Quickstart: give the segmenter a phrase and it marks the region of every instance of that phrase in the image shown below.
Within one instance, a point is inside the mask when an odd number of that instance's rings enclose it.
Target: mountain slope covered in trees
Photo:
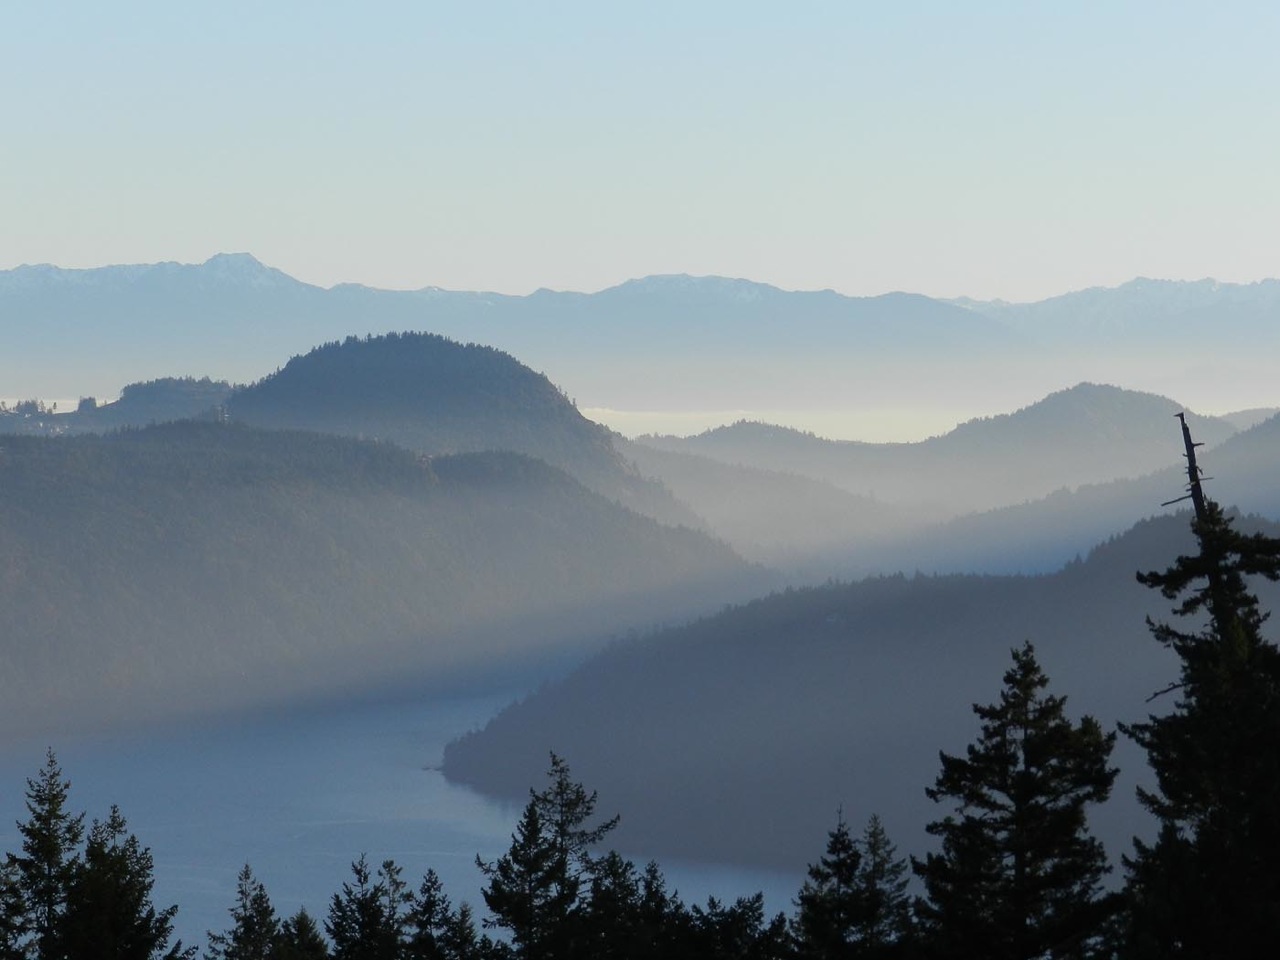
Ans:
[[[0,706],[9,733],[187,710],[220,710],[419,677],[424,683],[484,670],[528,668],[629,626],[664,621],[760,588],[760,576],[721,544],[689,529],[671,529],[619,507],[542,462],[510,452],[424,458],[389,444],[217,423],[187,422],[99,437],[0,437],[0,482],[7,503],[0,517],[0,635],[6,663]]]
[[[474,344],[461,344],[436,335],[409,333],[333,341],[294,358],[272,375],[231,395],[225,404],[229,417],[261,427],[299,429],[386,440],[428,455],[507,450],[536,457],[566,471],[587,486],[638,511],[670,523],[697,524],[697,519],[673,500],[660,484],[645,480],[614,449],[610,431],[582,416],[565,395],[543,376],[499,350]]]
[[[1013,649],[1029,639],[1074,711],[1093,713],[1107,725],[1145,717],[1147,696],[1168,683],[1176,671],[1172,658],[1148,637],[1143,618],[1165,613],[1165,605],[1135,581],[1134,570],[1151,568],[1192,547],[1185,514],[1148,520],[1056,574],[1036,577],[892,576],[776,594],[681,628],[613,645],[566,678],[504,711],[483,730],[457,741],[446,751],[445,774],[496,796],[517,796],[554,746],[623,814],[619,845],[666,855],[800,867],[841,808],[853,823],[879,812],[890,833],[908,846],[932,813],[923,791],[936,774],[938,748],[953,752],[970,737],[969,703],[981,702]],[[1126,776],[1098,817],[1099,833],[1117,850],[1143,826],[1133,798],[1132,779],[1144,767],[1124,742],[1119,750]]]

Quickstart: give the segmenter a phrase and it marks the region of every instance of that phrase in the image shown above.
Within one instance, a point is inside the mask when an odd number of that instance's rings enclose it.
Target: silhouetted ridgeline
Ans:
[[[1133,517],[1147,514],[1182,493],[1186,481],[1184,464],[1172,465],[1142,477],[1055,491],[1042,499],[966,516],[908,535],[862,562],[874,570],[897,569],[937,572],[1044,572],[1055,569],[1129,523]],[[1223,502],[1272,520],[1280,520],[1280,417],[1273,417],[1224,440],[1212,450],[1212,491]],[[1166,437],[1178,423],[1171,417],[1162,429]]]
[[[232,387],[224,381],[187,378],[164,378],[143,383],[129,384],[122,388],[119,398],[110,402],[101,402],[95,397],[82,397],[75,410],[41,410],[42,404],[31,401],[16,404],[13,409],[0,409],[0,434],[7,433],[45,436],[100,432],[132,426],[136,427],[204,416],[211,417],[232,392]]]
[[[681,628],[615,644],[563,680],[510,707],[483,729],[449,746],[444,769],[450,778],[498,796],[519,796],[554,746],[624,815],[617,842],[624,848],[672,856],[802,867],[840,805],[854,824],[879,811],[891,834],[913,850],[924,845],[916,833],[934,811],[921,790],[936,773],[938,748],[956,753],[974,733],[969,703],[982,702],[1013,648],[1030,638],[1056,689],[1069,693],[1073,713],[1094,713],[1106,724],[1145,717],[1147,696],[1177,676],[1175,662],[1147,633],[1143,618],[1167,613],[1167,604],[1134,581],[1134,570],[1155,568],[1193,547],[1184,514],[1146,521],[1058,573],[1039,577],[887,577],[776,594]],[[1139,829],[1131,778],[1094,821],[1112,849],[1122,849]],[[1146,768],[1124,742],[1117,755],[1129,778]]]
[[[537,457],[566,471],[587,486],[638,511],[669,523],[697,524],[697,519],[673,500],[660,484],[645,480],[614,450],[610,431],[584,417],[554,384],[507,354],[493,348],[456,342],[430,334],[407,333],[332,342],[290,360],[283,369],[232,395],[226,404],[230,417],[263,427],[301,429],[387,440],[430,455],[505,449]]]
[[[1184,407],[1165,397],[1084,382],[1013,413],[970,421],[943,435],[915,443],[892,444],[826,440],[803,432],[766,424],[741,422],[688,438],[642,437],[637,442],[668,450],[695,453],[726,462],[792,472],[831,483],[849,491],[899,504],[918,504],[953,515],[1002,506],[1044,496],[1057,489],[1147,474],[1177,459],[1170,446],[1170,421]],[[1190,415],[1194,434],[1209,446],[1222,442],[1236,431],[1228,421]]]
[[[252,383],[301,346],[366,332],[427,329],[464,342],[489,343],[544,371],[585,404],[628,410],[740,408],[746,397],[755,409],[852,409],[917,403],[970,410],[1005,409],[1019,397],[1083,379],[1111,381],[1123,370],[1144,369],[1147,383],[1185,383],[1191,357],[1198,380],[1231,390],[1248,381],[1256,393],[1269,386],[1280,282],[1245,285],[1139,281],[1109,290],[1089,290],[1036,304],[945,302],[907,293],[851,298],[832,291],[784,291],[766,284],[720,277],[656,276],[633,280],[594,294],[540,290],[527,296],[439,290],[385,291],[347,283],[328,290],[300,282],[246,254],[220,254],[201,264],[161,263],[73,271],[39,264],[0,272],[0,378],[10,396],[68,396],[115,391],[120,383],[171,375],[206,375]]]
[[[662,622],[760,590],[762,578],[721,544],[691,530],[665,527],[617,506],[540,461],[507,452],[424,459],[393,445],[296,432],[268,432],[233,424],[187,422],[99,437],[0,437],[0,635],[6,667],[0,681],[4,728],[12,733],[156,712],[219,709],[420,676],[425,682],[478,669],[531,665],[632,625]]]

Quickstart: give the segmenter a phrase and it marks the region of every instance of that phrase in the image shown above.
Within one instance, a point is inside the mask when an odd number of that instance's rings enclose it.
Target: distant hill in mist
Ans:
[[[1040,499],[965,516],[909,534],[868,559],[872,565],[854,569],[997,573],[1049,571],[1086,551],[1134,518],[1162,511],[1161,504],[1182,496],[1186,487],[1185,460],[1144,476],[1060,490]],[[1280,522],[1280,419],[1277,415],[1200,453],[1199,463],[1210,479],[1205,486],[1219,502]],[[1175,421],[1166,430],[1178,434]]]
[[[1275,281],[1249,285],[1137,281],[1112,290],[1091,290],[1029,305],[946,302],[904,292],[853,298],[830,291],[793,292],[746,280],[682,275],[646,277],[591,294],[540,290],[526,296],[438,290],[386,291],[348,284],[325,289],[300,282],[243,254],[222,254],[196,265],[169,263],[70,270],[44,265],[0,271],[0,396],[49,398],[108,394],[120,384],[169,376],[204,376],[244,383],[256,381],[301,347],[359,334],[419,329],[503,349],[544,373],[585,405],[627,410],[842,409],[920,403],[968,410],[1008,408],[1013,398],[1048,392],[1054,385],[1085,380],[1138,383],[1173,395],[1181,383],[1250,397],[1270,389],[1273,350],[1279,334]],[[1224,400],[1226,407],[1265,402]]]
[[[826,440],[804,432],[761,423],[741,422],[690,437],[640,437],[636,443],[666,450],[698,454],[724,462],[801,474],[858,494],[901,505],[915,504],[954,515],[1040,498],[1056,490],[1145,474],[1177,461],[1180,449],[1174,415],[1186,408],[1163,396],[1084,382],[1012,413],[969,421],[943,435],[914,443],[890,444]],[[1235,433],[1236,427],[1223,420],[1191,414],[1188,419],[1198,440],[1213,446]]]
[[[931,512],[916,505],[893,504],[847,491],[830,483],[791,472],[732,464],[707,456],[658,448],[650,443],[615,440],[621,453],[636,464],[641,473],[659,480],[706,522],[706,527],[748,559],[774,567],[796,578],[821,581],[844,569],[854,557],[869,561],[881,545],[898,541],[936,520],[944,511]]]
[[[124,386],[115,401],[101,402],[92,396],[82,398],[75,409],[56,412],[31,408],[31,401],[17,403],[12,409],[0,410],[0,433],[46,436],[87,433],[97,433],[129,427],[138,427],[200,417],[211,417],[232,393],[233,387],[225,381],[170,377]]]
[[[1267,407],[1263,408],[1254,408],[1223,414],[1220,418],[1232,424],[1238,430],[1245,430],[1275,416],[1280,413],[1280,407]]]
[[[6,494],[0,517],[0,716],[7,734],[83,726],[194,711],[227,711],[300,697],[351,693],[386,682],[444,683],[488,672],[536,669],[629,627],[669,622],[761,589],[764,579],[721,544],[689,529],[670,529],[620,507],[540,461],[512,453],[464,454],[426,459],[391,444],[212,422],[188,422],[97,437],[0,437],[0,487]]]
[[[445,771],[450,778],[496,796],[518,798],[536,780],[550,749],[565,757],[583,782],[599,790],[601,810],[623,814],[616,841],[623,847],[656,855],[800,869],[819,852],[839,808],[853,825],[878,812],[903,853],[925,850],[924,824],[939,813],[922,792],[938,775],[938,750],[959,753],[979,732],[969,704],[996,700],[1011,648],[1032,639],[1056,693],[1068,695],[1070,714],[1093,713],[1110,729],[1117,720],[1136,721],[1168,704],[1145,700],[1176,677],[1176,660],[1146,633],[1144,616],[1166,614],[1170,603],[1135,582],[1135,570],[1162,568],[1193,547],[1186,514],[1147,520],[1057,573],[1040,577],[890,576],[776,594],[680,628],[611,646],[565,679],[508,708],[484,729],[455,742],[446,750]],[[1123,772],[1112,802],[1092,820],[1115,857],[1128,849],[1130,836],[1150,831],[1132,796],[1135,782],[1146,775],[1142,754],[1123,740],[1116,755]]]

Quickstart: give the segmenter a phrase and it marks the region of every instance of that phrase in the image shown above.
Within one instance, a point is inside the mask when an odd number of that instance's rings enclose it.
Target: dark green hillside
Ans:
[[[174,711],[213,710],[365,687],[392,678],[430,680],[542,662],[588,640],[723,602],[735,586],[760,580],[725,547],[691,530],[665,528],[595,495],[551,466],[516,454],[473,454],[427,460],[390,444],[295,432],[267,432],[232,424],[186,422],[101,437],[0,438],[0,637],[6,668],[0,680],[0,716],[10,733]]]
[[[668,522],[695,523],[696,519],[672,500],[659,484],[645,481],[614,451],[609,430],[583,417],[569,399],[547,379],[499,350],[474,344],[461,344],[433,334],[405,333],[328,343],[290,361],[283,369],[234,394],[226,404],[231,418],[262,427],[300,429],[387,440],[429,455],[508,450],[537,457],[568,472],[589,487],[636,510]]]
[[[938,749],[956,753],[974,734],[970,704],[981,700],[1013,649],[1029,638],[1074,712],[1093,712],[1106,724],[1145,717],[1147,696],[1176,677],[1176,664],[1148,637],[1143,617],[1166,612],[1164,603],[1134,580],[1133,571],[1155,567],[1192,547],[1185,515],[1147,521],[1056,574],[1042,577],[887,577],[776,594],[682,628],[614,645],[563,681],[506,710],[483,731],[453,743],[445,755],[447,776],[493,794],[517,797],[553,748],[600,791],[602,802],[623,814],[618,843],[655,854],[801,868],[841,807],[854,823],[878,811],[892,836],[914,851],[925,844],[918,830],[934,813],[922,790],[936,775]],[[1117,786],[1115,802],[1095,821],[1102,836],[1121,845],[1142,828],[1130,780]],[[1130,778],[1145,768],[1140,757],[1119,763]]]

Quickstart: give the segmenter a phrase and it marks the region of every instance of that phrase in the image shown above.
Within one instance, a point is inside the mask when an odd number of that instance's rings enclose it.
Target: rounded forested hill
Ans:
[[[643,480],[614,450],[609,430],[583,417],[569,399],[551,381],[500,350],[425,333],[402,333],[331,342],[289,361],[284,368],[231,396],[225,407],[231,418],[258,426],[301,429],[392,441],[428,455],[505,450],[534,456],[560,468],[598,492],[667,522],[697,523],[657,485]]]
[[[226,407],[233,418],[260,425],[361,433],[374,438],[414,441],[407,445],[431,454],[503,449],[540,454],[551,463],[608,454],[607,432],[581,415],[569,400],[547,379],[498,349],[472,344],[465,345],[434,334],[404,333],[327,343],[289,361],[284,368],[231,396]]]

